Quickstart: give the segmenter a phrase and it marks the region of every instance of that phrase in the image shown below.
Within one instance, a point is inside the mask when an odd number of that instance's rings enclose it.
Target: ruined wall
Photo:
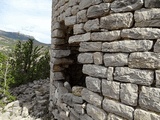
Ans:
[[[53,0],[52,23],[52,34],[51,59],[50,66],[51,64],[50,89],[50,109],[53,119],[64,120],[108,120],[160,120],[160,0]]]

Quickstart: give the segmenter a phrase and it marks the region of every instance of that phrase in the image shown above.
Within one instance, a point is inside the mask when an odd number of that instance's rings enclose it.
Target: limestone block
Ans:
[[[131,53],[129,57],[129,67],[134,68],[145,68],[156,69],[158,68],[159,70],[160,66],[160,53],[146,52],[138,52],[134,53]]]
[[[86,87],[90,90],[94,92],[101,92],[101,80],[99,78],[95,78],[87,76],[86,79],[85,83],[86,81]]]
[[[120,96],[121,102],[128,105],[135,106],[137,105],[138,93],[138,86],[136,84],[132,84],[128,83],[127,84],[123,83],[122,82],[120,92]]]
[[[140,107],[148,110],[154,111],[159,113],[160,111],[160,88],[154,88],[142,86],[142,89],[139,96],[139,103]]]
[[[82,70],[84,74],[86,74],[90,76],[95,77],[106,78],[107,76],[107,68],[102,66],[87,64],[89,65],[83,65],[83,70]]]
[[[77,14],[79,10],[79,6],[77,5],[76,5],[72,7],[71,11],[72,15],[76,15]]]
[[[73,88],[72,86],[72,91],[73,95],[81,97],[81,92],[83,89],[83,87],[79,86],[74,86]]]
[[[62,65],[66,64],[69,65],[67,64],[72,64],[73,62],[74,61],[66,58],[52,58],[51,60],[51,64],[52,62],[55,66],[56,65],[64,64]]]
[[[51,35],[53,39],[54,38],[64,38],[65,36],[64,37],[64,32],[61,30],[55,29],[57,30],[52,31]]]
[[[69,6],[74,6],[78,3],[77,0],[69,0]]]
[[[80,53],[78,56],[78,62],[81,63],[93,63],[93,54],[91,53]]]
[[[87,17],[90,18],[94,18],[103,16],[107,14],[109,14],[110,8],[110,3],[100,3],[102,4],[92,6],[88,8],[87,13]]]
[[[86,34],[77,35],[69,37],[69,43],[75,43],[79,42],[90,41],[90,33],[84,33]]]
[[[108,119],[109,120],[128,120],[126,119],[125,119],[114,114],[110,113],[109,112]]]
[[[77,96],[73,95],[72,96],[72,101],[75,103],[82,104],[83,102],[83,101],[82,97]]]
[[[90,7],[92,5],[98,4],[102,2],[102,0],[81,0],[79,6],[80,9],[82,10],[82,9]]]
[[[119,13],[113,14],[103,17],[101,17],[100,22],[100,27],[108,30],[112,30],[126,28],[130,28],[133,24],[133,14],[129,12],[127,13]]]
[[[103,95],[108,97],[111,98],[118,100],[119,100],[120,90],[120,83],[119,82],[111,81],[110,81],[103,79],[102,82],[102,93]]]
[[[71,16],[71,7],[68,7],[65,11],[65,16],[67,17]]]
[[[85,30],[83,29],[84,25],[82,22],[81,24],[77,24],[73,26],[74,35],[75,34],[80,34],[85,33]]]
[[[52,29],[52,31],[56,29],[63,29],[63,25],[61,23],[57,22],[53,23],[51,24],[53,24]]]
[[[116,67],[115,69],[114,78],[115,80],[123,82],[127,82],[143,85],[151,85],[153,81],[154,77],[154,72],[150,70],[145,70],[133,69],[126,67]]]
[[[156,76],[156,86],[160,86],[160,70],[156,70],[155,72]]]
[[[154,52],[156,52],[160,53],[160,39],[158,39],[155,44],[154,47]]]
[[[66,43],[67,41],[65,39],[55,38],[51,38],[51,44],[57,45],[61,45]]]
[[[69,17],[65,17],[65,25],[67,26],[71,26],[75,24],[76,24],[77,20],[77,17],[76,16],[73,16]]]
[[[143,0],[114,0],[111,4],[111,10],[115,12],[120,12],[133,11],[139,9],[143,6]]]
[[[106,120],[107,119],[107,115],[105,111],[101,109],[90,104],[87,104],[87,114],[91,116],[94,120]]]
[[[114,68],[112,67],[108,67],[107,74],[107,80],[108,80],[112,81],[113,79],[113,74]]]
[[[81,52],[94,51],[101,51],[102,47],[102,43],[100,42],[81,42],[80,44],[79,51]]]
[[[107,52],[134,52],[143,51],[147,51],[151,49],[153,44],[153,41],[149,40],[125,40],[123,41],[107,42],[103,43],[102,46],[102,51]]]
[[[85,112],[85,111],[82,105],[78,104],[74,104],[73,106],[75,111],[80,114],[84,114]]]
[[[160,1],[158,0],[145,0],[145,7],[148,8],[160,8]]]
[[[99,65],[103,63],[103,53],[99,52],[95,52],[93,55],[94,63],[95,64]]]
[[[51,50],[51,57],[60,58],[69,56],[71,52],[70,50]]]
[[[84,26],[84,30],[88,31],[87,32],[91,31],[95,31],[99,29],[99,19],[93,19],[95,20],[90,20],[85,23]]]
[[[114,53],[108,54],[110,53],[106,53],[105,55],[104,53],[104,62],[105,66],[123,66],[128,65],[128,54],[124,53]]]
[[[86,10],[82,10],[78,12],[77,15],[77,23],[87,22],[85,21],[89,20],[87,18],[87,11]]]
[[[66,93],[62,95],[61,98],[63,102],[70,106],[73,106],[72,95],[71,93]]]
[[[121,33],[121,37],[125,38],[136,39],[156,39],[160,38],[160,29],[156,28],[133,28],[129,29],[123,29]]]
[[[160,9],[156,9],[152,8],[154,9],[144,9],[136,11],[135,12],[134,16],[135,22],[136,20],[135,26],[140,27],[160,27]]]
[[[61,72],[56,72],[52,73],[51,71],[50,77],[51,79],[56,80],[61,80],[65,79],[63,73]]]
[[[129,120],[132,120],[133,119],[133,115],[134,109],[131,107],[123,104],[116,101],[111,100],[106,98],[104,98],[103,103],[103,109],[108,112],[111,113],[113,113],[120,116],[125,118]]]
[[[120,31],[109,31],[105,32],[97,32],[91,33],[91,40],[94,41],[112,41],[117,40],[121,38],[120,35]]]
[[[93,120],[89,115],[85,114],[81,116],[80,115],[80,120]]]
[[[96,93],[92,92],[85,88],[84,88],[81,93],[82,94],[82,98],[89,103],[98,107],[101,107],[102,99],[103,99],[102,96],[101,96]]]
[[[134,120],[159,120],[160,119],[160,115],[156,114],[152,112],[147,111],[140,109],[136,109],[134,113]]]

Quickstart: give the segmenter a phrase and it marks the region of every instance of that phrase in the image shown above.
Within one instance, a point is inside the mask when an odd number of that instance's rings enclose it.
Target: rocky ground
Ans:
[[[49,94],[49,79],[44,80],[34,81],[34,82],[23,85],[22,85],[11,90],[11,93],[18,98],[17,99],[17,100],[7,104],[4,108],[0,108],[0,120],[49,120],[48,106]]]

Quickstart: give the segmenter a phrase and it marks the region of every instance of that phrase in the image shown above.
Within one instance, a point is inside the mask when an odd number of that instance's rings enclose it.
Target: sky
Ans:
[[[44,43],[50,43],[51,41],[51,36],[50,38],[51,31],[50,33],[51,27],[51,10],[52,0],[0,0],[0,30],[2,30],[10,32],[17,32],[28,35],[32,36],[37,40]]]

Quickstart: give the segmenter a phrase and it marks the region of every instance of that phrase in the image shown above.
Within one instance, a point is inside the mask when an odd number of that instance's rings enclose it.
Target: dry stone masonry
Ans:
[[[50,73],[50,97],[49,110],[53,120],[160,120],[160,0],[52,0],[52,32],[51,59],[50,64],[51,68]]]

